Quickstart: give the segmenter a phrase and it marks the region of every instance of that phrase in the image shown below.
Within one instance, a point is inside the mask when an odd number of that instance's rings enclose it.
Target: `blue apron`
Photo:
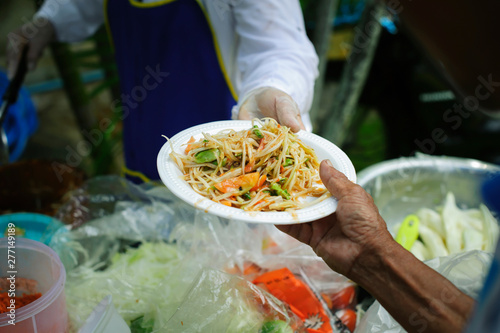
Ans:
[[[130,180],[137,182],[159,179],[156,164],[157,155],[165,140],[162,135],[170,137],[183,130],[192,126],[212,121],[230,119],[231,109],[236,102],[236,96],[224,69],[216,39],[205,11],[200,2],[195,0],[165,0],[153,3],[143,3],[132,0],[108,0],[104,3],[108,27],[114,48],[122,92],[121,101],[123,108],[123,138],[125,154],[125,173]]]

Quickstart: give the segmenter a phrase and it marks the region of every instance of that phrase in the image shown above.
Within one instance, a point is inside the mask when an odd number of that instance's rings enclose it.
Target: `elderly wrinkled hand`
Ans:
[[[239,109],[238,119],[245,120],[249,120],[256,118],[270,117],[275,119],[282,125],[290,127],[294,133],[306,128],[305,127],[302,121],[299,108],[295,101],[286,93],[278,89],[270,87],[265,87],[254,90],[245,100]]]
[[[462,292],[447,279],[420,261],[396,242],[391,236],[370,195],[359,186],[352,183],[340,172],[334,169],[328,161],[323,161],[320,166],[320,174],[322,181],[338,202],[337,210],[332,215],[310,223],[280,226],[278,228],[312,247],[317,254],[334,270],[344,275],[360,285],[376,298],[385,309],[409,332],[423,331],[434,332],[457,332],[462,331],[474,305],[474,300]],[[424,327],[415,326],[422,310],[433,309],[425,313]],[[453,297],[447,301],[443,301],[443,290]]]
[[[320,177],[327,188],[338,201],[336,212],[331,215],[316,221],[309,223],[281,226],[276,226],[282,231],[311,246],[318,255],[322,257],[329,266],[334,270],[349,277],[358,259],[380,247],[394,241],[387,229],[386,224],[380,215],[371,197],[364,189],[348,180],[346,176],[334,168],[329,161],[323,161],[320,166]]]

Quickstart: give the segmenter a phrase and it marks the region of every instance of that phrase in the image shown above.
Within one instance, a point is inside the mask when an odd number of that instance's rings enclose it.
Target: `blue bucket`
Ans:
[[[38,119],[35,107],[27,90],[23,88],[21,88],[17,102],[9,107],[3,125],[8,141],[10,154],[9,155],[9,161],[14,162],[19,159],[25,148],[29,138],[36,130],[38,126]],[[3,97],[7,88],[9,81],[5,73],[0,70],[0,97]]]

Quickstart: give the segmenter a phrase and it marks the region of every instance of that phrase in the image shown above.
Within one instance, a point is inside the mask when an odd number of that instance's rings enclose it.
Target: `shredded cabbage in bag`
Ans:
[[[112,295],[113,305],[134,332],[144,332],[167,333],[182,332],[260,333],[269,321],[282,321],[285,327],[293,326],[295,332],[306,332],[299,319],[280,301],[242,278],[209,268],[204,268],[193,260],[179,260],[176,246],[160,242],[145,242],[137,248],[132,248],[123,253],[116,254],[108,267],[99,271],[84,265],[69,272],[65,290],[68,310],[74,331],[81,326],[92,310],[105,296]]]
[[[69,315],[72,320],[80,323],[90,315],[92,308],[89,304],[97,305],[106,295],[112,295],[114,306],[122,317],[128,322],[146,314],[155,313],[158,302],[163,302],[162,297],[168,296],[169,288],[160,290],[162,283],[166,276],[170,276],[177,268],[179,264],[176,247],[162,242],[155,243],[143,243],[138,249],[131,249],[124,253],[117,254],[113,257],[111,265],[104,270],[96,271],[86,266],[79,267],[68,273],[65,291]],[[172,288],[179,282],[171,280]]]

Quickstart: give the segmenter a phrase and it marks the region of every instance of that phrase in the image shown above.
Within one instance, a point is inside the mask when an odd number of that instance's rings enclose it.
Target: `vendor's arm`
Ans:
[[[103,4],[103,0],[87,0],[83,1],[75,0],[64,1],[54,0],[46,0],[40,9],[35,15],[32,21],[29,22],[8,34],[7,55],[7,66],[9,78],[13,76],[18,64],[22,48],[29,44],[29,50],[27,55],[28,69],[33,71],[45,47],[52,41],[56,40],[64,42],[74,42],[83,40],[93,34],[104,21]]]
[[[234,15],[239,44],[237,51],[237,66],[241,73],[241,87],[239,93],[240,98],[238,106],[235,110],[240,112],[239,119],[248,119],[258,116],[271,116],[276,119],[282,124],[290,126],[296,131],[301,128],[312,129],[308,113],[312,103],[315,78],[317,74],[318,59],[313,46],[306,34],[300,5],[297,0],[280,1],[276,0],[236,0],[233,6]]]
[[[329,190],[338,200],[338,206],[335,213],[325,218],[311,223],[286,226],[279,226],[280,229],[301,241],[310,245],[318,255],[322,257],[331,268],[351,279],[370,292],[393,317],[409,332],[461,332],[474,305],[473,299],[463,293],[444,277],[423,263],[394,241],[369,194],[358,185],[353,184],[342,174],[323,160],[320,170],[322,180]]]

